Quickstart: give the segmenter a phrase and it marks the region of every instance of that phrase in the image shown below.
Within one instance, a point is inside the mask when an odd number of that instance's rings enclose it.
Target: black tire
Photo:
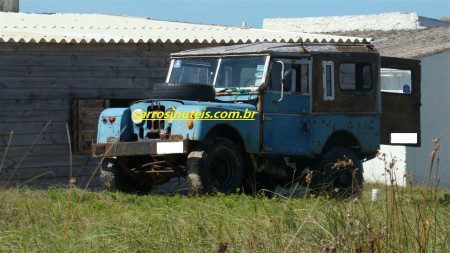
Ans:
[[[229,194],[234,193],[243,186],[244,178],[244,165],[241,154],[236,146],[230,141],[224,138],[211,138],[213,139],[206,140],[199,149],[191,152],[188,156],[187,162],[188,174],[188,179],[191,191],[195,194],[221,192],[222,193]]]
[[[317,184],[316,187],[319,191],[329,194],[335,197],[347,197],[361,192],[363,181],[363,167],[361,161],[354,150],[346,147],[334,147],[327,152],[322,158],[319,164],[315,183]]]
[[[215,90],[213,86],[208,84],[188,83],[158,83],[153,86],[153,93],[152,97],[156,99],[175,99],[197,101],[215,101]]]
[[[124,172],[119,163],[116,159],[110,158],[105,158],[102,164],[100,175],[100,180],[102,184],[103,189],[110,191],[120,191],[128,193],[147,193],[150,189],[133,178]]]

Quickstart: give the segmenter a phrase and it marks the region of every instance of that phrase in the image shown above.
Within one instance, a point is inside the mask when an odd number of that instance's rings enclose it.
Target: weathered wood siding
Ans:
[[[162,82],[167,72],[170,53],[186,49],[211,46],[203,44],[53,44],[2,43],[0,49],[0,185],[12,185],[29,184],[39,186],[46,186],[56,184],[67,184],[70,173],[79,185],[85,185],[91,175],[97,175],[95,170],[99,161],[87,155],[73,155],[71,162],[66,124],[68,124],[71,136],[74,134],[72,125],[74,101],[78,99],[138,99],[150,96],[153,83]],[[95,187],[98,183],[98,177],[94,176],[91,185]],[[51,121],[42,135],[38,135],[49,121]]]

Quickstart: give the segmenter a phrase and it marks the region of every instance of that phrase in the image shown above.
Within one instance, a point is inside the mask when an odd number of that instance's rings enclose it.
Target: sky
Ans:
[[[244,22],[251,27],[262,27],[263,18],[290,17],[308,17],[342,15],[373,14],[387,12],[416,12],[423,17],[440,18],[444,16],[450,17],[450,0],[417,0],[413,1],[399,0],[299,0],[295,1],[287,0],[227,0],[138,0],[20,0],[20,12],[49,13],[93,13],[114,14],[145,17],[167,20],[174,20],[190,22],[232,25],[240,25]]]

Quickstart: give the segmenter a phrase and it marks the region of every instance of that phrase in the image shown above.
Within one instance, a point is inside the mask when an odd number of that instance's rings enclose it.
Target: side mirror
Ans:
[[[281,61],[279,61],[275,62],[281,64],[281,78],[280,76],[281,80],[280,82],[281,86],[280,84],[281,91],[280,98],[277,102],[281,102],[283,100],[284,92],[284,82],[285,68],[284,63]]]

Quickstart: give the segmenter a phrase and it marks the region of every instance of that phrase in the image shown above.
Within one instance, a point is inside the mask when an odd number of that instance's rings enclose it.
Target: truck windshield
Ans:
[[[218,58],[193,58],[189,59],[175,59],[172,64],[172,68],[170,74],[169,83],[196,83],[213,84],[214,76],[218,62]]]
[[[265,68],[266,56],[256,56],[252,57],[248,56],[246,57],[227,57],[219,58],[220,57],[174,59],[172,65],[168,82],[185,83],[201,83],[214,85],[217,88],[257,87],[261,85]]]

